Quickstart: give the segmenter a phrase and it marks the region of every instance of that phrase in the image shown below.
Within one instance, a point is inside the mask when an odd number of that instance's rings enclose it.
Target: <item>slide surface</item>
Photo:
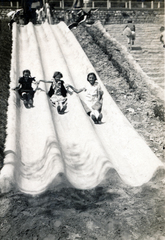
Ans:
[[[32,77],[36,77],[37,81],[42,80],[51,80],[54,72],[59,70],[63,75],[63,79],[66,84],[70,84],[79,89],[83,87],[87,84],[87,74],[95,71],[81,47],[72,33],[63,22],[56,25],[49,25],[47,22],[39,26],[35,26],[30,23],[22,27],[13,23],[13,46],[12,53],[10,95],[9,100],[7,134],[4,164],[0,174],[0,186],[1,190],[7,189],[11,183],[16,184],[20,191],[30,194],[38,194],[46,190],[50,184],[58,185],[61,181],[60,174],[61,172],[73,187],[81,189],[88,189],[93,188],[101,182],[110,168],[114,168],[125,183],[134,186],[139,186],[150,180],[156,170],[163,165],[131,125],[119,109],[105,88],[98,75],[98,80],[104,92],[103,99],[103,123],[95,125],[85,112],[80,100],[84,98],[84,93],[68,95],[68,107],[65,114],[59,115],[56,110],[51,104],[46,94],[51,84],[40,82],[39,87],[34,96],[34,107],[30,109],[25,108],[17,93],[11,89],[17,86],[19,77],[22,76],[22,71],[26,69],[30,69]]]

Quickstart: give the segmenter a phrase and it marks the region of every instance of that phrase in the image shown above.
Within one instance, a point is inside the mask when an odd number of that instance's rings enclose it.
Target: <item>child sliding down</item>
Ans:
[[[53,75],[53,77],[52,81],[39,80],[46,83],[51,83],[50,89],[49,90],[47,94],[50,99],[51,102],[54,107],[56,107],[59,114],[64,114],[65,111],[67,107],[67,89],[65,85],[63,80],[61,79],[63,76],[61,72],[56,71]]]
[[[102,99],[103,93],[103,92],[97,80],[95,73],[89,73],[87,77],[88,84],[85,88],[79,89],[79,90],[70,85],[64,83],[64,82],[61,78],[63,77],[62,73],[57,71],[58,72],[55,72],[53,76],[53,80],[51,81],[39,80],[46,83],[51,83],[50,89],[49,90],[47,94],[51,101],[52,105],[56,107],[59,114],[64,114],[66,109],[67,109],[67,93],[71,93],[69,90],[69,88],[73,90],[74,92],[79,93],[83,91],[85,91],[85,101],[81,101],[86,112],[96,124],[102,123],[101,122],[103,116],[101,112],[102,108],[103,98]]]
[[[23,77],[20,77],[18,83],[19,81],[19,85],[12,90],[17,90],[19,95],[21,99],[22,101],[23,99],[24,105],[26,108],[30,108],[33,107],[33,100],[35,92],[37,89],[37,87],[35,91],[32,87],[32,83],[33,83],[37,84],[36,80],[34,80],[36,79],[31,77],[31,73],[30,70],[27,69],[23,71]]]
[[[57,108],[57,112],[60,114],[64,114],[66,109],[67,109],[67,93],[72,93],[69,91],[69,87],[70,85],[65,84],[63,80],[61,79],[63,76],[61,72],[57,71],[53,74],[53,77],[52,81],[39,80],[46,83],[51,83],[50,89],[49,90],[47,94],[50,99],[51,102],[53,106]]]
[[[51,101],[53,106],[56,106],[57,110],[59,114],[63,114],[65,111],[67,107],[67,89],[64,84],[64,81],[60,79],[63,77],[62,73],[58,72],[55,72],[53,76],[54,81],[52,83],[50,88],[48,92],[48,96],[50,97],[50,101]]]
[[[69,86],[74,92],[79,93],[84,90],[85,90],[85,101],[82,101],[82,103],[86,112],[91,118],[94,122],[96,124],[102,123],[101,122],[103,116],[101,112],[102,108],[103,100],[103,92],[97,80],[95,73],[90,73],[87,75],[87,79],[88,83],[85,89],[82,89],[78,90],[75,88],[69,85]]]

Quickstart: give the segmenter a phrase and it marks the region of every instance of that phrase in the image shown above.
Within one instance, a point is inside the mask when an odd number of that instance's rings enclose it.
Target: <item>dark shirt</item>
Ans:
[[[33,89],[32,86],[31,87],[33,81],[35,81],[35,79],[30,77],[30,78],[27,79],[27,80],[23,77],[22,76],[19,80],[19,82],[21,85],[21,89],[28,90],[32,90]]]
[[[54,94],[58,95],[62,95],[64,97],[68,96],[67,95],[67,90],[65,89],[64,82],[63,80],[59,80],[57,85],[57,83],[56,82],[55,87],[52,83],[50,89],[48,93],[49,98],[50,97]]]

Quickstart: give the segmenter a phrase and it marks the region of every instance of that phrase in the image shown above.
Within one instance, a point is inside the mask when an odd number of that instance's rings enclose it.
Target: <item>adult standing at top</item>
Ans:
[[[132,22],[132,20],[128,20],[127,24],[123,30],[123,35],[125,35],[127,37],[128,41],[128,48],[132,49],[132,45],[134,45],[134,43],[136,35],[135,30],[135,26]]]
[[[160,37],[160,41],[163,45],[164,49],[165,47],[165,33],[164,26],[161,26],[160,31],[161,32]]]
[[[32,23],[36,23],[36,9],[38,6],[42,7],[42,0],[38,0],[37,2],[33,0],[22,0],[21,3],[22,7],[24,11],[24,18],[25,24],[28,24],[30,20]]]
[[[45,2],[44,8],[46,17],[48,23],[51,24],[52,22],[51,9],[50,5],[48,0]]]

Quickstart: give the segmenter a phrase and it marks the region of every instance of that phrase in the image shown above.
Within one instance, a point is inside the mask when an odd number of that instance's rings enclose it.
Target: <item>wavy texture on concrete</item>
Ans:
[[[99,125],[95,125],[86,114],[81,103],[80,98],[84,98],[84,92],[78,95],[74,93],[68,96],[68,106],[67,113],[63,115],[59,115],[54,107],[50,105],[49,100],[46,94],[50,84],[40,83],[40,89],[36,92],[34,100],[34,108],[30,109],[26,109],[15,92],[10,90],[8,113],[8,121],[4,165],[1,171],[0,178],[1,191],[7,191],[13,183],[23,192],[31,194],[39,194],[48,188],[51,183],[58,185],[61,181],[58,173],[63,173],[68,181],[73,187],[81,189],[89,189],[95,187],[104,179],[105,175],[110,168],[114,168],[118,173],[124,182],[132,186],[139,186],[150,180],[157,168],[162,166],[161,162],[150,149],[145,142],[137,133],[121,112],[111,97],[98,77],[98,79],[104,91],[103,118],[103,124]],[[24,69],[30,69],[32,76],[36,76],[36,80],[44,79],[49,81],[52,77],[54,71],[62,71],[64,81],[78,88],[86,86],[86,78],[88,73],[95,70],[72,33],[63,22],[56,25],[50,25],[46,23],[39,26],[35,26],[30,23],[23,27],[13,24],[13,42],[11,72],[11,80],[10,89],[14,88],[17,84],[18,79]]]

